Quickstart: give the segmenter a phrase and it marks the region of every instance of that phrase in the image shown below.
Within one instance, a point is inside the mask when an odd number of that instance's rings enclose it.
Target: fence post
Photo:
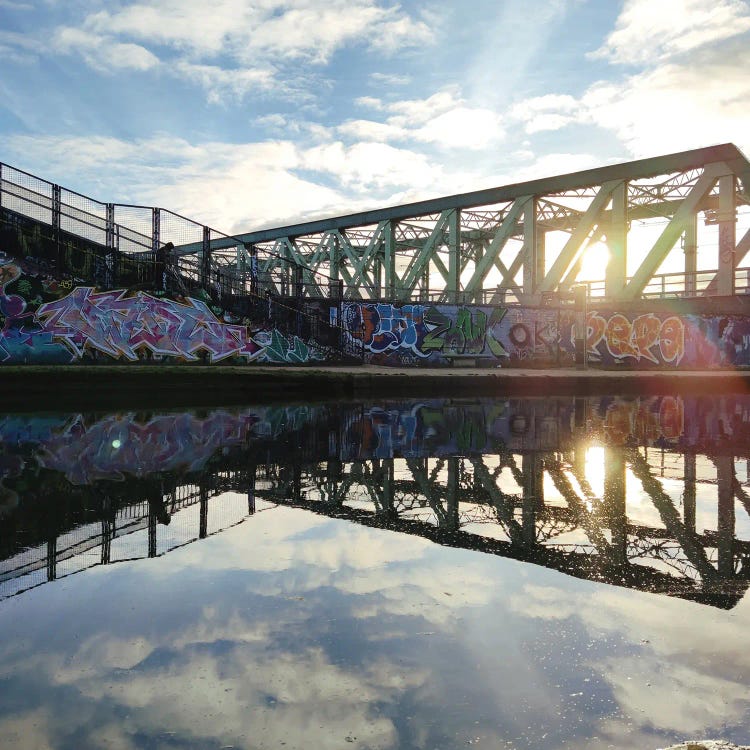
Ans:
[[[165,265],[163,261],[163,254],[160,255],[160,210],[157,206],[152,209],[152,249],[154,260],[154,286],[166,291],[166,272]]]
[[[59,185],[53,183],[52,198],[52,217],[53,236],[56,248],[57,262],[58,273],[62,271],[63,264],[62,261],[61,240],[60,236],[61,226],[61,189]]]
[[[110,288],[114,288],[117,283],[117,250],[115,244],[114,203],[105,203],[106,217],[105,243],[107,250],[106,263],[108,274],[107,284]]]
[[[202,287],[207,288],[210,284],[211,251],[210,236],[211,231],[209,227],[204,225],[202,231],[202,242],[201,275],[200,282]]]
[[[299,264],[295,263],[294,266],[294,280],[295,296],[298,301],[303,297],[303,275],[302,268]]]

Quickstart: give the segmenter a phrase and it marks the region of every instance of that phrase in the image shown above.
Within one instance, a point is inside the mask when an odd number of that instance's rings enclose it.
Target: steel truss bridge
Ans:
[[[537,305],[568,295],[579,281],[586,253],[609,251],[604,280],[587,280],[589,295],[624,303],[645,297],[727,296],[748,291],[748,270],[741,267],[750,248],[750,163],[733,144],[717,146],[388,208],[236,235],[232,238],[180,245],[177,250],[181,256],[235,251],[234,274],[242,279],[252,254],[261,252],[267,268],[301,269],[306,287],[323,295],[315,279],[328,278],[331,285],[343,284],[343,296],[353,299],[422,300],[450,303],[518,303]]]
[[[517,303],[536,305],[568,299],[572,288],[585,282],[589,296],[618,303],[653,297],[709,297],[748,293],[750,286],[750,267],[743,266],[750,247],[750,162],[732,143],[382,209],[229,236],[164,208],[100,202],[5,164],[0,164],[0,208],[37,222],[57,247],[49,259],[55,268],[85,278],[85,270],[66,259],[63,245],[73,237],[91,244],[91,267],[106,260],[105,286],[127,276],[123,263],[140,263],[143,279],[164,248],[170,248],[167,267],[184,289],[208,288],[219,282],[225,294],[238,297],[269,293],[283,297],[336,297],[396,301],[419,300],[450,303]],[[608,260],[603,278],[591,279],[585,268],[586,257],[607,251]]]
[[[186,481],[178,478],[171,485],[162,478],[160,490],[132,505],[111,506],[102,488],[101,519],[50,531],[47,540],[5,559],[0,566],[0,599],[95,565],[162,554],[242,522],[260,510],[286,505],[361,524],[419,536],[444,545],[470,549],[552,568],[573,576],[687,599],[728,609],[742,598],[750,582],[750,541],[737,538],[736,504],[750,514],[747,484],[739,481],[733,455],[700,456],[693,453],[630,447],[608,447],[602,453],[603,492],[596,493],[589,478],[593,465],[582,450],[502,450],[489,454],[404,458],[373,458],[357,461],[299,459],[282,462],[257,462],[262,451],[237,452],[220,467]],[[629,482],[636,482],[651,503],[647,519],[627,508]],[[700,531],[697,524],[705,521],[696,498],[706,494],[715,494],[716,529]],[[682,482],[681,502],[665,492],[662,476]]]

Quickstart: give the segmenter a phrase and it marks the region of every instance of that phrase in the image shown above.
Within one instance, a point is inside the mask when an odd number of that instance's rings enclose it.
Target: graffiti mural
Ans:
[[[565,367],[574,364],[576,323],[584,322],[572,308],[373,302],[343,302],[339,319],[338,306],[325,299],[306,300],[300,309],[280,307],[273,316],[253,325],[251,318],[231,316],[200,291],[189,297],[143,290],[143,286],[105,290],[70,279],[55,279],[41,260],[28,254],[19,260],[0,254],[0,364],[59,364],[109,360],[119,362],[174,362],[300,364],[327,359],[339,345],[339,330],[327,328],[332,318],[343,323],[347,341],[361,343],[368,363],[398,366],[448,366],[461,361],[489,367]],[[630,368],[713,368],[750,366],[750,316],[593,309],[586,317],[586,348],[589,365]],[[325,334],[314,333],[309,321],[322,321]]]
[[[685,325],[679,317],[673,315],[661,319],[655,314],[640,315],[631,320],[621,313],[617,313],[607,318],[597,313],[592,313],[587,320],[587,347],[589,354],[595,356],[600,353],[599,348],[602,343],[611,356],[617,358],[631,357],[637,360],[643,359],[655,363],[679,364],[685,354]]]
[[[575,348],[576,313],[572,308],[553,309],[516,306],[507,307],[374,303],[352,303],[344,304],[344,322],[350,335],[363,341],[367,362],[389,365],[451,365],[455,360],[468,359],[497,366],[568,366],[574,363]],[[586,324],[587,336],[586,347],[589,364],[635,368],[705,368],[750,366],[750,316],[733,316],[592,310],[588,313]]]
[[[375,303],[348,303],[343,307],[345,324],[351,335],[362,338],[369,362],[384,364],[448,364],[455,359],[467,358],[506,362],[535,360],[539,362],[556,362],[561,355],[568,359],[570,355],[558,346],[558,320],[556,311],[505,307]]]
[[[101,291],[89,286],[75,286],[71,279],[58,281],[0,255],[0,363],[70,363],[87,360],[101,356],[127,362],[143,360],[191,362],[201,360],[211,363],[226,361],[303,364],[324,356],[296,335],[285,335],[274,329],[253,330],[243,321],[230,322],[226,314],[223,321],[207,300],[192,298],[171,299],[139,291],[131,293],[124,289]]]
[[[154,354],[178,357],[187,361],[196,361],[204,351],[212,363],[234,356],[243,357],[249,361],[257,357],[263,348],[250,339],[246,326],[221,323],[204,303],[192,298],[183,303],[157,298],[141,291],[130,297],[124,290],[97,292],[92,287],[79,287],[64,298],[40,306],[36,314],[44,331],[51,334],[54,340],[63,344],[71,352],[71,361],[81,358],[86,349],[95,350],[114,358],[138,361],[138,350],[147,350]]]

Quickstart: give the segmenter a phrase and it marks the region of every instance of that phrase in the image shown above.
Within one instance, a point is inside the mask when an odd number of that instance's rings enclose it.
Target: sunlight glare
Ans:
[[[578,280],[593,281],[599,281],[605,279],[607,265],[609,258],[609,251],[605,243],[596,243],[591,245],[584,251],[580,271],[577,277]]]

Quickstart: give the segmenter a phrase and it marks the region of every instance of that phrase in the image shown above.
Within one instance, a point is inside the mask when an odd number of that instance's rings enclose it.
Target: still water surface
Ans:
[[[746,744],[750,738],[750,600],[750,396],[571,398],[390,402],[244,408],[159,413],[2,415],[0,427],[0,747],[19,748],[518,748],[659,748],[687,738],[714,737]]]

